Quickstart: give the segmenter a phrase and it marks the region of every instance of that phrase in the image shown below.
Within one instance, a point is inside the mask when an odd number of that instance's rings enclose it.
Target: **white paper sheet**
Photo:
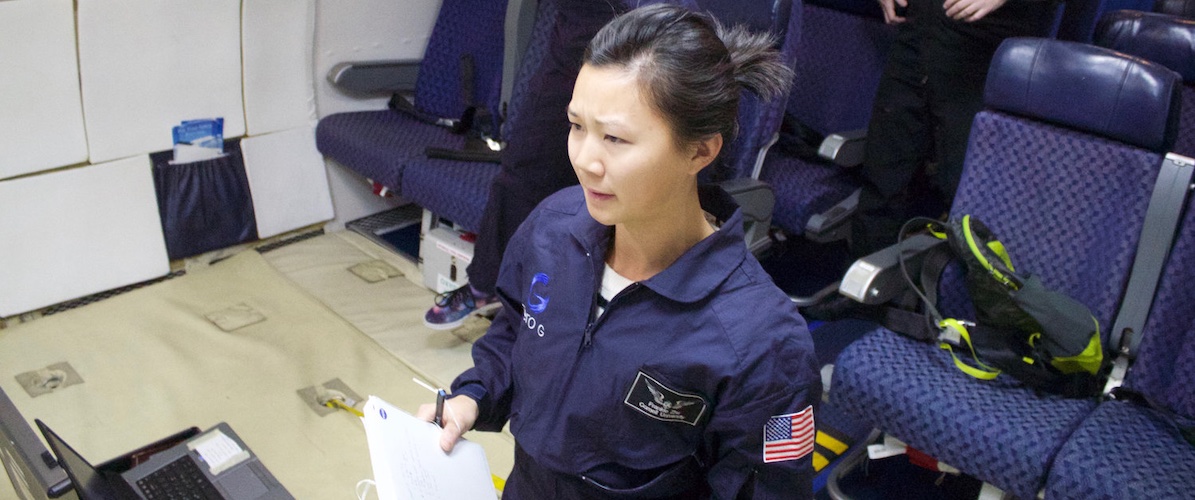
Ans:
[[[0,96],[0,179],[87,161],[87,149],[78,76],[73,5],[72,0],[13,0],[0,3]]]
[[[184,120],[223,117],[225,138],[242,136],[245,132],[241,79],[240,0],[209,0],[201,2],[165,2],[158,0],[78,0],[79,65],[88,142],[91,162],[99,162],[144,153],[170,149],[172,145],[171,127]]]
[[[247,176],[251,189],[259,237],[264,239],[288,231],[331,219],[334,214],[323,157],[316,148],[314,126],[309,125],[300,128],[242,139],[241,145]]]
[[[161,276],[169,272],[169,268],[149,158],[144,155],[117,161],[0,182],[0,273],[0,317],[29,311],[68,300]]]
[[[218,429],[213,429],[203,436],[195,439],[188,443],[188,447],[198,453],[213,475],[218,475],[234,466],[251,458],[251,454],[246,450],[242,448],[231,438]]]
[[[439,447],[440,429],[431,423],[422,421],[374,396],[370,396],[363,408],[363,418],[379,500],[407,499],[414,500],[452,500],[495,499],[496,494],[484,452],[480,445],[463,439],[457,442],[451,454],[445,454]]]
[[[314,0],[244,0],[242,30],[244,95],[247,132],[252,135],[259,135],[303,126],[316,119],[313,68],[315,13]]]

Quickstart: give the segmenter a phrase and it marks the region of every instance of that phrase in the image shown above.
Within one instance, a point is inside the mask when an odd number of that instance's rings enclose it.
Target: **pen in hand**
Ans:
[[[433,423],[442,428],[444,425],[443,416],[444,404],[447,395],[445,389],[439,389],[435,392],[437,393],[434,419]]]

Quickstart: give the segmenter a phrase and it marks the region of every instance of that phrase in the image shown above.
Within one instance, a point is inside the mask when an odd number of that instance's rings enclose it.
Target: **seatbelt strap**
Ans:
[[[388,103],[388,107],[393,110],[404,113],[426,123],[451,129],[454,134],[461,134],[469,130],[473,125],[478,107],[473,103],[474,89],[474,61],[471,54],[465,53],[460,56],[460,86],[464,111],[459,119],[446,118],[433,115],[420,109],[409,101],[400,93],[393,94]]]
[[[420,109],[415,106],[400,93],[393,94],[388,102],[388,107],[392,110],[406,114],[422,122],[433,125],[449,128],[455,131],[460,125],[460,121],[452,119],[444,118],[435,116]]]
[[[1164,159],[1151,196],[1127,287],[1110,334],[1110,344],[1119,350],[1104,390],[1105,394],[1122,384],[1128,368],[1137,353],[1146,320],[1153,302],[1162,270],[1174,239],[1195,171],[1195,160],[1169,152]]]

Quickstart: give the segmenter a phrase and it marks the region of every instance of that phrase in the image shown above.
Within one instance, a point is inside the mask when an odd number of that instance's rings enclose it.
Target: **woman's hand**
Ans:
[[[446,453],[451,452],[457,440],[468,430],[472,428],[479,415],[479,410],[477,402],[471,398],[463,395],[444,400],[443,425],[440,441],[440,447]],[[428,403],[420,406],[415,417],[425,421],[432,422],[435,417],[435,404]]]

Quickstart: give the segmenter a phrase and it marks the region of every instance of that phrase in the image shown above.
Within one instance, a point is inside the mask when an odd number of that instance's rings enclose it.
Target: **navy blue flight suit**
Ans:
[[[822,390],[813,347],[804,319],[745,248],[740,211],[724,190],[702,188],[702,207],[724,223],[718,232],[695,245],[664,271],[617,294],[604,314],[595,319],[595,303],[613,230],[589,217],[580,187],[571,187],[548,198],[528,218],[509,243],[496,289],[505,307],[473,349],[475,366],[453,382],[453,392],[477,399],[481,411],[475,429],[498,432],[508,420],[517,445],[515,466],[503,494],[506,500],[552,498],[811,498],[813,429],[800,435],[796,421],[811,424]],[[807,444],[785,460],[764,462],[765,426],[779,422]]]

